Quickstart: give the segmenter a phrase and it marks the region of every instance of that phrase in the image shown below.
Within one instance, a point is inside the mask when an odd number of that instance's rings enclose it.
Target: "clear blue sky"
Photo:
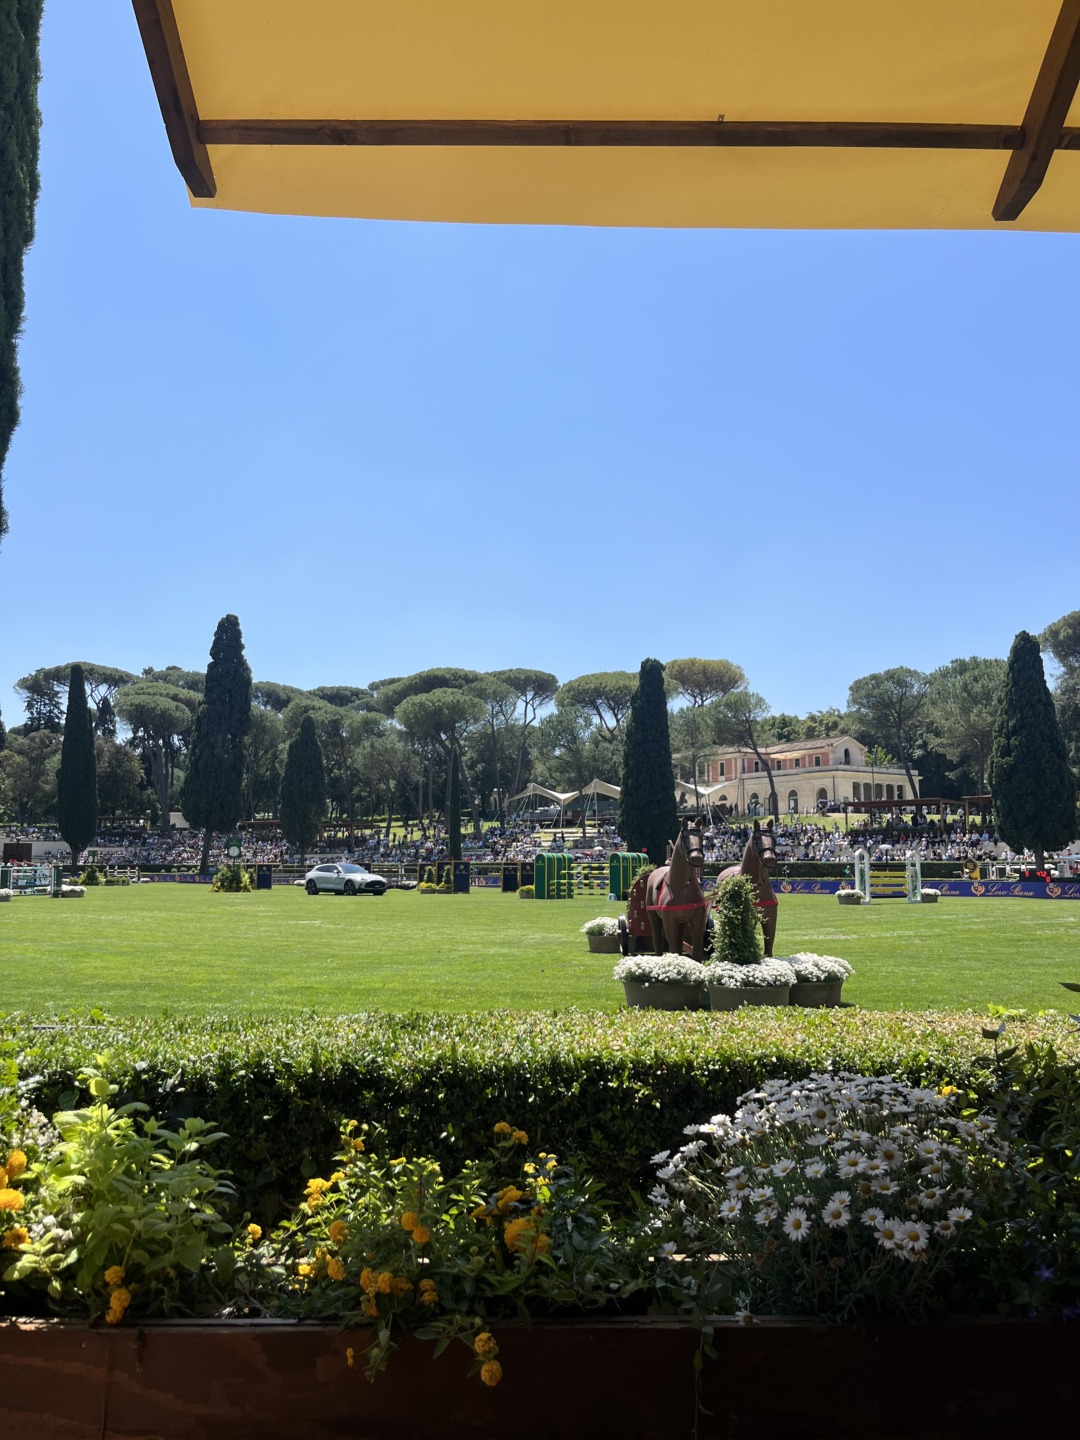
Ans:
[[[1078,607],[1076,338],[1080,316],[1076,237],[1008,234],[672,232],[466,227],[314,220],[192,211],[171,159],[129,4],[48,0],[43,43],[43,179],[22,346],[23,418],[5,473],[11,532],[0,552],[0,707],[9,725],[23,718],[11,682],[35,666],[77,659],[203,668],[217,618],[238,613],[255,676],[298,684],[359,683],[436,664],[542,666],[562,677],[688,654],[732,657],[778,711],[843,704],[851,678],[898,663],[928,669],[962,654],[1005,654],[1013,636]]]

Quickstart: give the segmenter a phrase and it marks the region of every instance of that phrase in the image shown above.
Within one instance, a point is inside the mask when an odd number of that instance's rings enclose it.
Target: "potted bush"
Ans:
[[[841,905],[858,905],[863,903],[863,895],[859,890],[847,887],[841,887],[836,892],[836,898]]]
[[[755,904],[756,890],[749,876],[735,875],[722,882],[718,888],[714,908],[713,959],[705,970],[711,1009],[730,1010],[753,1004],[786,1005],[795,976],[790,966],[779,960],[764,960],[760,920]]]
[[[707,989],[710,1007],[714,1011],[734,1010],[746,1005],[762,1005],[785,1006],[789,1004],[791,990],[796,980],[794,968],[784,960],[768,959],[747,966],[717,961],[705,967]]]
[[[535,887],[532,885],[519,886],[517,893],[519,899],[531,899],[535,898]]]
[[[838,957],[822,956],[807,952],[801,952],[786,959],[795,972],[796,980],[791,989],[790,1004],[808,1007],[823,1007],[834,1008],[841,1003],[841,991],[844,980],[853,972],[849,963]]]
[[[934,888],[930,888],[922,887],[920,893],[920,897],[921,903],[929,904],[933,904],[937,903],[940,897],[940,891]]]
[[[425,868],[423,879],[417,886],[417,893],[424,895],[434,894],[438,892],[438,888],[434,866],[429,865]]]
[[[665,1010],[704,1009],[704,989],[707,967],[691,959],[672,954],[659,956],[637,955],[622,959],[614,968],[613,977],[622,983],[627,1003],[630,1007],[655,1008]]]
[[[610,917],[599,917],[581,926],[581,932],[587,937],[590,953],[618,954],[620,948],[618,919]]]

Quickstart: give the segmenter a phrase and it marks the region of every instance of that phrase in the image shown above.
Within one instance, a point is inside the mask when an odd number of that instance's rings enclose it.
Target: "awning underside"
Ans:
[[[1075,97],[1080,68],[1080,0],[678,0],[550,0],[542,6],[468,0],[133,0],[177,163],[200,205],[269,212],[477,222],[676,226],[988,228],[1000,223],[1047,230],[1080,229],[1080,112]]]

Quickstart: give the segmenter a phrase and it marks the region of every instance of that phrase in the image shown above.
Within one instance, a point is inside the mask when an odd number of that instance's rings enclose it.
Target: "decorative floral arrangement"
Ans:
[[[926,1090],[893,1079],[845,1073],[815,1073],[804,1080],[774,1080],[740,1097],[734,1118],[722,1114],[685,1130],[693,1138],[678,1153],[656,1155],[658,1182],[651,1194],[669,1242],[697,1260],[700,1288],[716,1286],[716,1255],[725,1255],[742,1313],[807,1314],[847,1321],[875,1315],[920,1319],[946,1294],[964,1254],[977,1243],[977,1227],[970,1222],[1001,1180],[1008,1150],[991,1115],[957,1113],[955,1086]]]
[[[780,959],[768,959],[752,964],[735,964],[724,962],[714,962],[705,967],[705,983],[726,988],[760,988],[789,987],[796,982],[796,972],[792,965]]]
[[[923,897],[928,896],[934,899],[940,899],[941,891],[932,887],[926,887],[922,887],[920,892]]]
[[[2,888],[0,891],[0,902],[9,901],[13,899],[14,891],[9,888]]]
[[[619,923],[616,918],[608,917],[598,917],[581,926],[580,933],[589,936],[609,936],[617,934],[619,929]]]
[[[843,897],[847,898],[857,896],[861,900],[863,897],[862,892],[850,886],[840,886],[835,893],[839,897]]]
[[[530,899],[535,898],[535,885],[524,885],[519,887],[517,894],[520,899]]]
[[[787,962],[794,970],[797,982],[808,983],[819,983],[846,980],[853,972],[853,967],[846,961],[838,957],[816,955],[811,952],[800,952],[787,958]]]
[[[660,956],[639,955],[627,957],[618,962],[614,968],[613,977],[617,982],[629,981],[647,985],[658,984],[705,985],[712,973],[713,968],[675,954],[669,953]]]

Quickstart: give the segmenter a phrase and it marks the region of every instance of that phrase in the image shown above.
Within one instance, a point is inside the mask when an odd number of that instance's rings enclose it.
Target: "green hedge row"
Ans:
[[[796,1076],[826,1068],[901,1075],[914,1081],[955,1083],[988,1094],[993,1085],[980,1015],[771,1009],[717,1015],[633,1010],[611,1015],[580,1011],[346,1016],[61,1019],[9,1015],[2,1028],[16,1040],[20,1071],[32,1101],[46,1114],[73,1103],[78,1070],[96,1053],[109,1050],[122,1100],[139,1099],[170,1122],[194,1114],[213,1121],[229,1134],[214,1157],[236,1173],[242,1205],[267,1222],[296,1200],[305,1177],[326,1171],[342,1117],[380,1123],[394,1151],[434,1153],[452,1164],[487,1148],[494,1123],[504,1118],[526,1129],[536,1147],[583,1160],[615,1199],[652,1184],[650,1155],[678,1145],[684,1125],[732,1108],[737,1095],[771,1076]],[[1050,1016],[1014,1025],[1011,1039],[1051,1039],[1069,1059],[1080,1058],[1080,1046],[1067,1021]]]

